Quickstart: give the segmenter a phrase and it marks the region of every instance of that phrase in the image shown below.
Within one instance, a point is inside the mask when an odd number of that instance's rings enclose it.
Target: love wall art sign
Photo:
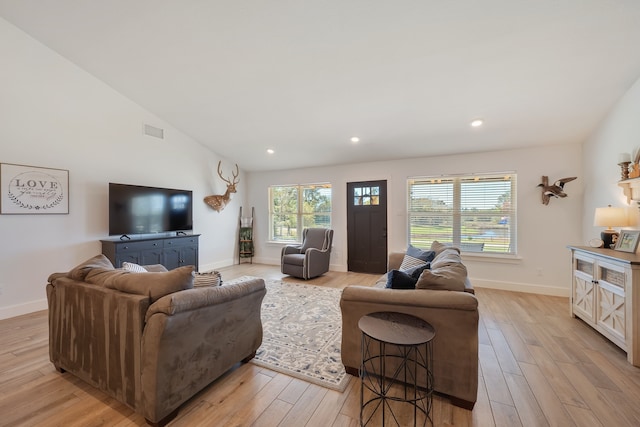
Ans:
[[[4,163],[0,163],[0,214],[69,214],[69,171],[65,170]]]

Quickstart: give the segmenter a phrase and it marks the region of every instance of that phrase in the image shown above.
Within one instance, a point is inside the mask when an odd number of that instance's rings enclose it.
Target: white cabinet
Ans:
[[[572,253],[572,262],[571,315],[579,317],[626,352],[628,361],[636,366],[640,366],[640,339],[639,335],[640,325],[637,310],[639,306],[638,299],[640,292],[640,259],[637,255],[606,249],[570,246]]]

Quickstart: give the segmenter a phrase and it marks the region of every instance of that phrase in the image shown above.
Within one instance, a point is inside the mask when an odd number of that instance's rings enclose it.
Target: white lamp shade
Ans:
[[[596,208],[595,212],[594,221],[594,226],[601,226],[610,228],[613,227],[620,227],[629,225],[628,221],[627,210],[624,208],[615,208],[610,206],[608,207],[600,208]]]

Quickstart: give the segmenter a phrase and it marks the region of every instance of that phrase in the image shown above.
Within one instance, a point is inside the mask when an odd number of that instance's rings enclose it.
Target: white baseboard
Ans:
[[[257,264],[274,265],[279,265],[282,263],[281,262],[280,258],[275,259],[275,258],[253,257],[253,262]]]
[[[337,264],[330,264],[330,271],[344,272],[348,272],[348,267],[347,265]]]
[[[35,312],[48,309],[47,300],[43,299],[6,307],[0,307],[0,320],[18,316]]]
[[[199,267],[199,271],[202,272],[218,269],[229,266],[234,264],[234,260],[232,259],[226,259],[228,260],[219,261],[211,263],[204,264],[200,264]]]
[[[570,297],[570,289],[565,287],[533,284],[523,283],[504,282],[491,280],[470,278],[471,282],[474,287],[480,287],[503,290],[538,294],[555,296]],[[280,259],[258,257],[254,257],[253,262],[258,264],[273,265],[280,265]],[[330,271],[344,272],[348,271],[347,266],[342,264],[330,264]]]
[[[556,296],[569,297],[570,295],[570,289],[565,287],[554,286],[533,284],[505,282],[480,279],[469,278],[474,287],[495,289],[519,292]]]

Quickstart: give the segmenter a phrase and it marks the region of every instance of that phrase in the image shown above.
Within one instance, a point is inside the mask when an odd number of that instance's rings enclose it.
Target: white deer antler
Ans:
[[[221,166],[221,161],[219,161],[218,166],[218,174],[221,179],[227,183],[227,189],[223,195],[212,195],[204,197],[204,202],[215,210],[219,212],[223,210],[230,200],[231,193],[236,193],[236,186],[239,182],[238,177],[239,173],[239,169],[236,163],[236,171],[232,172],[233,180],[226,178],[222,175]]]

